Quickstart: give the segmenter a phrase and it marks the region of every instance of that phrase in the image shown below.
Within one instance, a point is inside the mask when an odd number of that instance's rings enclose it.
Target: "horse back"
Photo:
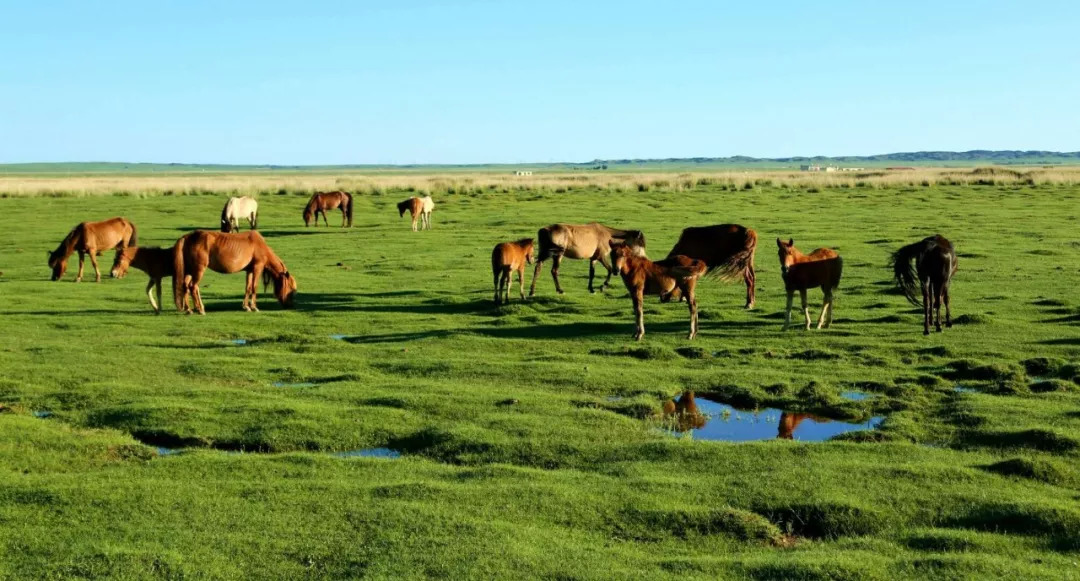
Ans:
[[[820,286],[831,288],[838,287],[842,275],[843,263],[842,258],[835,250],[824,248],[820,248],[804,256],[802,260],[792,265],[785,279],[785,286],[789,289],[802,289]]]
[[[756,246],[756,236],[753,231],[738,224],[722,224],[718,225],[685,228],[668,256],[684,255],[702,260],[711,267],[721,264],[733,255]]]

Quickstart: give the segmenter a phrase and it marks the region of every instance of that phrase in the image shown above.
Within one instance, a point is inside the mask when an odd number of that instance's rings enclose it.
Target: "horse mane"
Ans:
[[[85,234],[85,228],[84,223],[80,223],[71,230],[60,243],[56,249],[51,253],[51,257],[68,256],[74,251],[75,246],[80,238]]]
[[[889,263],[893,271],[895,283],[910,303],[916,306],[923,306],[920,294],[917,290],[917,272],[912,260],[939,247],[937,236],[932,236],[905,246],[892,253]]]
[[[534,240],[533,238],[523,238],[514,242],[514,244],[522,248],[526,247],[533,244]]]

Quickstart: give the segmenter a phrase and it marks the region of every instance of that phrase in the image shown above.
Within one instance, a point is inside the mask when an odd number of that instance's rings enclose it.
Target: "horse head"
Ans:
[[[273,283],[275,296],[284,309],[293,308],[295,301],[295,296],[297,289],[297,284],[295,278],[286,270],[282,271],[279,275],[272,275],[269,270],[263,270],[263,280],[264,288],[271,280]]]
[[[526,264],[533,264],[534,242],[533,238],[526,238],[518,241],[517,245],[521,248],[525,255]]]
[[[310,222],[314,214],[313,206],[314,208],[314,198],[313,201],[306,206],[303,212],[303,219],[306,227],[310,226]]]
[[[51,280],[56,281],[63,277],[66,271],[67,263],[62,249],[58,248],[57,250],[48,252],[48,265],[52,270]]]
[[[123,249],[117,249],[115,258],[110,273],[111,277],[116,278],[123,278],[126,274],[129,268],[135,253],[135,247],[128,247]]]
[[[790,268],[794,263],[798,252],[791,238],[786,242],[777,237],[778,253],[782,275],[786,276]]]
[[[396,205],[399,211],[399,217],[403,217],[405,212],[410,209],[411,203],[411,199],[400,202]]]

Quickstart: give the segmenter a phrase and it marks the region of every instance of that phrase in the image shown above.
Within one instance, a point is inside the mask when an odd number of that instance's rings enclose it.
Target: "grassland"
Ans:
[[[209,182],[167,194],[156,185],[25,188],[0,179],[0,321],[0,577],[178,578],[305,577],[893,579],[897,578],[1080,578],[1080,302],[1080,233],[1076,228],[1080,189],[1073,180],[941,170],[928,182],[804,183],[771,176],[652,176],[644,189],[570,180],[512,187],[475,180],[469,187],[429,185],[447,177],[404,176],[358,189],[356,228],[304,229],[299,214],[313,181],[282,185]],[[585,291],[586,264],[567,260],[561,274],[568,294],[557,297],[545,271],[535,301],[492,307],[489,248],[555,221],[589,221],[645,229],[652,257],[663,256],[684,226],[736,221],[759,230],[759,308],[744,312],[742,288],[708,281],[700,285],[701,333],[688,343],[684,307],[649,302],[644,342],[633,343],[629,300],[621,286],[594,296]],[[139,226],[141,243],[167,245],[192,228],[214,226],[226,193],[247,188],[260,194],[262,232],[299,280],[298,309],[282,312],[265,295],[258,314],[240,312],[243,277],[210,274],[203,283],[206,317],[150,313],[141,274],[94,283],[50,282],[44,257],[77,221],[124,214]],[[887,417],[880,429],[825,443],[774,441],[734,444],[671,437],[656,418],[665,401],[687,389],[739,404],[809,410],[839,418]],[[951,238],[961,257],[953,288],[955,328],[924,339],[918,311],[891,290],[884,264],[890,250],[936,231]],[[828,244],[846,257],[834,328],[824,332],[781,332],[783,297],[771,240],[791,236],[804,251]],[[392,205],[426,182],[437,197],[433,231],[412,233]],[[401,459],[341,458],[334,453],[374,446],[399,450]],[[326,175],[338,188],[383,179]],[[877,396],[853,403],[838,394],[853,388]],[[186,450],[159,456],[156,446]]]

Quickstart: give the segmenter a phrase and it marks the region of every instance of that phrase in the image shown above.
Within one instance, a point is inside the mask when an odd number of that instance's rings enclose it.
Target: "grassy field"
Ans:
[[[441,190],[431,231],[414,233],[393,206],[408,194],[390,185],[359,194],[354,229],[303,228],[304,191],[261,194],[261,231],[299,281],[298,309],[282,312],[265,293],[259,314],[240,311],[244,277],[209,274],[203,283],[206,317],[150,312],[141,272],[120,280],[73,284],[74,260],[63,282],[50,282],[45,256],[77,222],[123,215],[137,223],[142,245],[168,245],[193,228],[215,228],[225,194],[61,197],[18,195],[0,200],[0,576],[15,579],[51,577],[278,578],[744,578],[771,579],[1080,578],[1080,230],[1080,188],[1067,180],[978,184],[944,180],[921,184],[802,186],[777,182],[664,184],[614,193],[568,182],[563,188]],[[633,343],[631,304],[620,282],[603,294],[586,293],[587,263],[565,260],[561,276],[568,293],[558,297],[545,270],[533,301],[493,307],[489,255],[494,243],[530,236],[547,223],[593,220],[646,231],[650,256],[663,257],[684,226],[737,222],[758,230],[758,308],[744,312],[741,285],[700,284],[701,335],[688,342],[685,307],[648,301],[645,341]],[[821,443],[775,440],[734,444],[673,436],[660,416],[664,403],[686,390],[739,406],[809,411],[839,420],[885,416],[882,427]],[[924,339],[920,312],[891,290],[885,263],[891,250],[937,231],[952,239],[961,257],[952,295],[957,326]],[[780,332],[784,300],[773,239],[792,237],[803,251],[830,245],[846,259],[832,330]],[[342,457],[342,452],[389,447],[401,458]],[[874,394],[858,402],[840,396],[850,389]]]

